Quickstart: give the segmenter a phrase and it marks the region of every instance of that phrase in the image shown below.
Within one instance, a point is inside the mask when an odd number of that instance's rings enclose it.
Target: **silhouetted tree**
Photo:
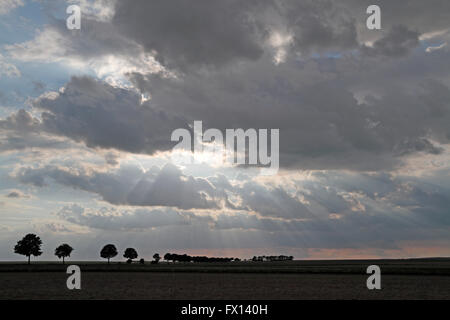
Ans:
[[[127,248],[124,253],[123,257],[128,258],[126,259],[132,260],[128,263],[131,263],[134,258],[135,260],[138,256],[138,255],[137,251],[133,248]]]
[[[169,261],[174,261],[173,258],[173,254],[169,253],[166,253],[164,256],[164,260]]]
[[[55,249],[55,254],[60,260],[62,257],[63,261],[63,265],[65,262],[65,257],[70,257],[70,255],[73,250],[73,249],[70,245],[66,244],[62,244]]]
[[[145,261],[142,257],[139,261],[140,264],[145,264]]]
[[[159,254],[157,253],[156,252],[153,256],[153,258],[156,264],[158,264],[158,263],[161,258]]]
[[[110,263],[110,259],[114,257],[118,254],[116,247],[112,244],[108,244],[104,246],[100,253],[100,256],[103,258],[108,259],[108,264]]]
[[[22,240],[18,241],[14,248],[14,252],[18,254],[24,255],[28,257],[28,264],[30,264],[30,257],[31,255],[36,256],[38,256],[42,254],[41,248],[42,242],[40,238],[34,234],[27,234]]]

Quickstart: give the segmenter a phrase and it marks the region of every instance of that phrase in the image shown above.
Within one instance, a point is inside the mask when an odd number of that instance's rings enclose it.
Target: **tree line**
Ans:
[[[177,262],[223,262],[240,261],[240,259],[238,258],[211,257],[203,256],[192,256],[185,254],[181,254],[183,255],[177,254],[168,253],[164,255],[164,260],[168,261]]]
[[[28,234],[16,243],[14,250],[15,253],[26,256],[28,260],[29,265],[31,256],[40,256],[42,253],[41,247],[42,241],[39,236],[32,234]],[[192,256],[185,254],[166,253],[163,260],[175,262],[223,262],[240,261],[240,258],[209,257],[205,256]],[[100,250],[100,257],[106,259],[110,264],[110,260],[118,255],[118,251],[115,245],[111,244],[107,244]],[[68,244],[64,243],[57,247],[54,254],[65,263],[65,259],[70,256],[74,249]],[[293,256],[267,256],[253,257],[252,261],[282,261],[293,260]],[[126,248],[123,255],[127,263],[131,263],[139,257],[135,248]],[[157,264],[161,259],[160,254],[156,253],[153,256],[152,264]],[[140,259],[139,262],[143,265],[145,263],[144,259]]]
[[[280,256],[254,256],[252,259],[252,261],[292,261],[294,257],[292,256],[278,255]]]

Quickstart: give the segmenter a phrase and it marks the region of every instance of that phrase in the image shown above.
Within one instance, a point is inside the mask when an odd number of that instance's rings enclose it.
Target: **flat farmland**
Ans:
[[[76,262],[70,263],[79,265],[82,271],[81,280],[82,289],[71,291],[66,288],[66,279],[65,266],[53,263],[39,263],[29,266],[25,264],[7,263],[0,264],[0,299],[184,299],[222,299],[226,300],[245,299],[388,299],[450,299],[450,260],[385,260],[319,261],[263,262],[247,262],[220,264],[183,264],[137,265]],[[365,269],[372,264],[379,265],[382,273],[381,280],[382,290],[367,290]]]

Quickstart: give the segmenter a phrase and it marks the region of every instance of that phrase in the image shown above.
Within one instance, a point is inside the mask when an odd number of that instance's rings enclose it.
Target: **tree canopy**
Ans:
[[[158,260],[161,260],[161,258],[159,254],[160,253],[155,253],[153,256],[153,258],[156,264],[160,261]]]
[[[136,259],[138,257],[138,253],[137,252],[134,248],[127,248],[124,253],[123,257],[131,260]]]
[[[62,244],[55,249],[55,254],[58,258],[63,259],[63,265],[65,261],[66,256],[67,257],[70,257],[70,255],[73,250],[73,249],[70,245],[66,244]]]
[[[39,256],[42,254],[41,247],[42,243],[41,238],[34,234],[27,234],[22,240],[18,241],[14,248],[14,252],[18,254],[24,255],[28,257],[28,264],[30,264],[30,257],[31,255],[35,256]]]
[[[118,254],[117,249],[114,244],[108,244],[104,246],[100,253],[100,256],[103,258],[108,259],[108,264],[110,261],[110,259],[114,257]]]

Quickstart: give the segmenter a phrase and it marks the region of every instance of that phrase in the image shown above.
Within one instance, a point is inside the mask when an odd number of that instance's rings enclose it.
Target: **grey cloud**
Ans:
[[[0,135],[0,152],[17,151],[24,150],[28,150],[32,148],[37,149],[53,149],[57,150],[66,149],[72,146],[70,141],[59,139],[51,136],[47,136],[36,134],[8,134],[4,136]]]
[[[431,184],[419,178],[404,176],[398,177],[383,173],[372,175],[328,172],[325,176],[318,173],[313,175],[316,179],[308,184],[301,184],[306,200],[310,203],[309,208],[314,208],[313,199],[325,207],[328,202],[326,198],[332,191],[317,188],[322,185],[328,189],[338,191],[338,194],[345,195],[347,204],[340,204],[339,216],[335,217],[324,214],[320,214],[320,210],[313,210],[314,214],[306,219],[295,219],[281,220],[249,214],[221,215],[214,221],[214,227],[220,230],[259,230],[274,233],[274,238],[278,238],[284,245],[313,247],[354,248],[376,247],[383,248],[394,248],[403,241],[427,241],[433,239],[448,239],[450,222],[450,216],[448,210],[450,198],[450,189]],[[357,200],[362,206],[358,208],[353,208],[348,205],[352,202],[350,198]],[[380,193],[374,192],[380,184],[385,184],[386,188],[380,188]],[[337,207],[331,206],[328,213],[336,212]],[[359,187],[359,182],[363,182],[362,188]],[[320,201],[316,199],[325,199],[325,201]]]
[[[300,65],[291,61],[279,66],[261,59],[258,63],[245,64],[238,70],[187,75],[182,79],[175,80],[157,76],[134,74],[130,78],[142,92],[152,94],[152,99],[142,105],[140,95],[130,90],[115,88],[107,84],[86,77],[73,79],[56,99],[42,98],[35,102],[35,107],[42,110],[42,121],[34,119],[25,111],[21,111],[0,122],[0,129],[19,132],[43,132],[69,138],[93,148],[117,149],[130,152],[152,154],[157,151],[168,150],[174,145],[169,139],[173,129],[186,127],[195,120],[203,120],[205,128],[279,128],[281,133],[280,144],[280,157],[281,165],[288,168],[376,170],[392,168],[401,164],[402,157],[417,153],[438,154],[443,150],[432,141],[447,144],[450,136],[447,125],[450,115],[448,106],[443,102],[450,97],[449,88],[438,80],[428,80],[414,91],[392,84],[381,97],[368,99],[362,103],[357,101],[346,85],[332,79],[332,75],[320,70],[320,62],[310,62]],[[11,135],[11,141],[20,146],[20,139],[14,142],[18,135]]]
[[[363,206],[366,213],[371,216],[374,221],[378,220],[381,225],[387,225],[384,219],[392,219],[391,223],[405,225],[409,224],[419,226],[425,226],[437,228],[447,228],[450,222],[450,216],[448,211],[448,207],[450,203],[450,187],[433,183],[432,181],[438,178],[440,174],[446,174],[439,171],[432,173],[432,176],[425,180],[422,178],[390,174],[386,173],[361,174],[331,173],[325,175],[318,173],[313,175],[319,179],[318,183],[323,184],[330,185],[344,193],[356,194],[357,198]],[[362,218],[354,213],[349,216]]]
[[[411,50],[412,50],[419,46],[419,32],[410,30],[406,26],[398,25],[391,28],[388,33],[381,38],[375,41],[372,46],[362,46],[362,52],[370,56],[377,55],[385,56],[390,57],[400,57],[409,54]]]
[[[342,49],[347,50],[357,47],[357,35],[354,20],[347,11],[338,9],[333,1],[261,1],[257,0],[247,1],[197,1],[193,3],[185,0],[179,0],[170,2],[122,1],[117,3],[113,23],[120,32],[134,39],[145,47],[148,52],[155,51],[158,59],[165,65],[186,71],[190,71],[200,66],[214,66],[219,67],[239,60],[250,61],[259,59],[267,49],[266,42],[272,32],[287,32],[293,34],[293,50],[308,54],[314,51],[318,51]]]
[[[97,229],[108,230],[124,230],[128,231],[135,230],[142,230],[159,227],[170,226],[191,225],[193,222],[205,220],[189,212],[180,213],[176,211],[168,209],[162,210],[137,209],[133,210],[120,210],[113,208],[108,208],[104,207],[98,210],[86,209],[78,205],[73,205],[64,207],[56,214],[62,219],[68,222]]]
[[[248,59],[253,60],[259,58],[262,53],[262,48],[258,40],[257,27],[251,16],[263,2],[254,0],[243,2],[239,1],[201,0],[192,2],[188,0],[164,1],[134,1],[117,1],[113,23],[121,32],[144,46],[147,51],[156,51],[157,58],[166,65],[184,69],[193,66],[213,66],[226,64],[237,59]]]
[[[292,227],[293,231],[299,228],[307,230],[313,229],[319,231],[325,228],[324,233],[332,223],[340,228],[346,226],[371,224],[382,228],[386,226],[408,229],[415,224],[436,228],[445,226],[450,223],[447,207],[450,203],[449,187],[430,187],[422,181],[409,177],[397,177],[387,173],[368,174],[364,173],[318,172],[313,174],[314,179],[296,183],[299,189],[294,193],[289,193],[285,188],[247,182],[240,186],[232,186],[225,178],[220,176],[207,179],[187,177],[173,166],[167,166],[162,169],[154,168],[145,172],[133,167],[124,167],[117,171],[108,173],[96,172],[89,173],[75,172],[49,167],[38,169],[22,169],[16,174],[20,182],[43,186],[49,182],[49,178],[60,184],[98,194],[106,201],[118,205],[149,206],[167,206],[182,209],[209,209],[215,212],[225,209],[237,212],[256,212],[258,217],[252,215],[251,221],[240,218],[217,219],[217,225],[221,228],[279,229]],[[228,195],[239,199],[239,206],[229,204]],[[238,223],[241,219],[245,222],[240,228]],[[282,221],[294,222],[287,225]],[[283,220],[277,222],[274,218]]]
[[[163,226],[188,226],[192,228],[205,228],[222,232],[229,231],[238,233],[248,231],[258,231],[266,233],[273,245],[339,248],[362,248],[367,247],[392,248],[402,241],[448,239],[450,192],[448,181],[437,184],[428,183],[445,173],[437,173],[426,180],[420,178],[382,173],[366,174],[334,171],[312,173],[311,180],[297,182],[295,195],[280,187],[271,187],[251,182],[229,188],[229,183],[218,177],[209,180],[208,184],[219,189],[214,183],[226,186],[226,191],[241,199],[241,206],[226,210],[232,214],[210,208],[213,215],[199,216],[192,212],[185,212],[167,208],[118,209],[112,208],[97,210],[85,209],[78,206],[67,207],[58,214],[61,219],[79,225],[104,230],[138,230]],[[127,173],[117,174],[115,181],[105,175],[93,174],[90,181],[81,175],[77,184],[86,190],[100,194],[105,190],[93,190],[106,185],[110,191],[121,188],[116,184],[125,184],[123,190],[128,190],[129,183],[123,177],[139,176],[129,168]],[[74,187],[74,175],[67,177],[59,173],[46,173],[59,183]],[[154,169],[147,172],[148,176],[165,176]],[[32,169],[18,178],[33,177]],[[116,200],[124,197],[112,191],[108,196],[116,196]],[[169,199],[170,192],[163,186],[165,199]],[[169,185],[173,178],[164,178],[165,184]],[[174,168],[170,168],[165,174],[174,173]],[[101,181],[100,185],[95,186],[95,180]],[[304,198],[303,202],[297,201],[300,197]],[[165,203],[165,205],[175,205],[175,203]]]
[[[184,176],[177,168],[171,165],[167,165],[161,169],[155,167],[145,172],[135,167],[122,167],[114,172],[94,172],[89,174],[83,170],[75,171],[49,166],[37,169],[29,168],[21,168],[15,177],[21,182],[41,187],[45,186],[52,181],[70,187],[87,191],[100,195],[102,199],[112,204],[121,205],[146,206],[171,206],[183,209],[211,209],[218,208],[221,201],[226,201],[226,194],[215,188],[205,179]]]
[[[104,157],[105,157],[105,162],[110,165],[114,166],[119,164],[119,155],[116,154],[112,152],[108,152]]]
[[[55,222],[49,222],[51,223],[38,224],[34,224],[33,228],[34,228],[40,232],[49,232],[58,234],[65,233],[70,233],[74,232],[73,230],[65,226],[66,225],[61,223]]]
[[[294,53],[300,52],[304,55],[338,50],[349,51],[358,48],[359,43],[376,40],[377,45],[376,52],[388,55],[401,55],[418,41],[414,31],[402,30],[394,26],[399,25],[408,26],[419,33],[431,32],[448,28],[447,16],[450,9],[443,0],[434,0],[426,4],[421,1],[413,0],[407,6],[401,1],[379,1],[382,11],[383,29],[388,30],[392,28],[392,32],[380,40],[379,33],[368,31],[365,25],[366,9],[372,2],[348,0],[339,2],[328,0],[314,1],[310,0],[296,1],[261,0],[239,1],[204,0],[192,2],[187,0],[179,0],[167,2],[121,0],[115,3],[113,20],[99,19],[87,13],[83,20],[84,31],[73,38],[66,30],[64,20],[54,19],[50,29],[70,41],[60,40],[65,43],[60,47],[64,56],[85,59],[112,54],[123,57],[139,55],[143,48],[166,66],[184,71],[194,72],[201,66],[222,66],[241,61],[254,61],[264,57],[268,52],[267,41],[271,33],[278,32],[287,33],[293,35],[293,43],[285,48]],[[21,45],[10,46],[12,52],[23,49]],[[45,50],[45,44],[41,44],[39,51]],[[43,53],[37,52],[37,57]]]
[[[12,114],[5,119],[0,119],[0,129],[16,131],[23,132],[37,132],[39,129],[39,121],[31,116],[31,114],[26,111],[22,109]]]
[[[203,120],[204,128],[280,128],[280,160],[282,166],[313,169],[331,169],[348,168],[358,170],[371,170],[392,168],[401,164],[401,156],[419,152],[438,154],[442,150],[433,144],[432,139],[447,144],[447,128],[442,125],[449,115],[449,107],[441,102],[449,95],[448,87],[438,81],[427,81],[413,92],[400,86],[392,85],[381,97],[359,103],[345,84],[341,84],[336,71],[328,74],[320,70],[320,62],[311,62],[300,64],[290,61],[278,66],[263,60],[253,64],[243,64],[239,70],[186,75],[181,82],[156,76],[133,74],[130,79],[142,91],[152,94],[152,105],[175,114],[181,113],[194,120]],[[441,117],[433,116],[440,111]]]
[[[64,149],[72,146],[69,141],[43,133],[40,121],[32,116],[29,112],[22,109],[1,120],[0,118],[0,152],[23,150],[33,148],[56,149]]]
[[[174,146],[169,137],[175,128],[186,127],[186,123],[179,117],[175,117],[170,115],[162,109],[154,109],[149,103],[141,103],[141,96],[133,91],[114,87],[88,77],[75,77],[66,85],[65,90],[55,99],[41,98],[35,102],[35,107],[43,110],[41,129],[50,133],[71,138],[76,141],[82,141],[89,147],[113,148],[136,153],[153,153],[160,150],[166,150]]]
[[[374,4],[380,6],[382,15],[382,28],[387,30],[396,25],[403,25],[408,26],[414,30],[418,30],[421,34],[449,28],[448,17],[450,10],[450,5],[448,1],[444,0],[432,0],[428,1],[414,0],[400,0],[396,1],[386,0],[377,0],[376,2],[369,0],[347,0],[340,1],[340,5],[350,12],[353,17],[357,20],[358,32],[363,39],[378,37],[379,31],[368,30],[365,23],[368,16],[365,12],[368,6]]]
[[[127,196],[128,203],[145,206],[166,205],[170,205],[175,206],[181,209],[200,208],[218,208],[217,201],[226,197],[226,195],[217,193],[213,185],[211,185],[207,179],[188,177],[183,176],[180,170],[174,166],[170,165],[166,165],[155,177],[145,177],[140,180]]]
[[[9,198],[26,198],[30,197],[28,195],[23,193],[22,191],[18,190],[14,190],[10,192],[6,195]]]
[[[209,209],[215,211],[226,209],[231,210],[237,210],[254,211],[263,216],[290,219],[309,218],[313,216],[309,209],[294,195],[279,187],[266,186],[251,182],[247,182],[242,186],[232,186],[224,176],[218,176],[206,178],[197,178],[185,175],[176,167],[172,165],[167,165],[160,169],[156,167],[144,171],[136,167],[127,166],[108,172],[92,172],[88,173],[83,170],[71,170],[49,166],[41,168],[22,168],[15,174],[15,178],[22,183],[43,187],[53,182],[72,188],[87,191],[101,196],[103,200],[116,205],[176,207],[180,209]],[[230,201],[229,196],[239,199],[239,204],[234,204]]]
[[[322,0],[318,1],[306,0],[308,1],[278,1],[281,14],[285,21],[288,30],[292,32],[294,36],[294,50],[298,50],[303,54],[307,53],[337,50],[350,50],[357,47],[358,43],[357,38],[357,32],[354,17],[351,16],[346,8],[338,6],[335,1]]]
[[[257,212],[263,216],[278,217],[289,219],[298,218],[296,219],[312,217],[312,214],[308,209],[308,208],[297,199],[289,194],[283,189],[279,187],[270,189],[264,187],[253,183],[246,183],[242,188],[240,195],[242,198],[243,206],[247,207],[249,210]]]
[[[73,79],[67,85],[66,91],[55,99],[42,99],[34,105],[43,110],[41,130],[49,133],[67,137],[93,148],[117,149],[137,153],[152,153],[171,149],[170,135],[173,129],[183,127],[194,120],[203,120],[206,127],[227,128],[233,127],[252,128],[279,128],[281,133],[281,165],[286,168],[373,170],[394,168],[402,164],[402,157],[420,152],[438,155],[442,149],[433,142],[448,143],[448,130],[442,125],[447,119],[449,107],[442,105],[437,107],[443,118],[433,117],[433,106],[439,103],[435,94],[439,93],[442,99],[448,95],[448,88],[433,79],[425,89],[412,90],[403,85],[418,62],[410,60],[402,67],[405,60],[394,65],[385,56],[405,57],[416,45],[419,33],[401,23],[397,26],[393,25],[381,39],[376,40],[372,48],[362,47],[363,54],[345,54],[346,49],[356,48],[354,22],[355,13],[346,2],[339,5],[329,1],[277,2],[247,1],[242,11],[259,32],[250,31],[232,19],[223,26],[223,34],[230,37],[230,43],[217,38],[217,27],[206,28],[207,24],[215,24],[221,8],[236,10],[238,2],[213,1],[188,6],[182,1],[178,2],[185,10],[180,10],[172,3],[142,3],[141,7],[123,0],[117,4],[116,16],[112,21],[115,31],[129,33],[128,40],[135,34],[137,42],[147,47],[161,46],[160,56],[182,65],[231,63],[233,55],[243,60],[226,69],[190,70],[176,79],[136,72],[129,75],[132,82],[142,92],[151,94],[152,99],[141,106],[140,96],[132,91],[113,87],[86,77]],[[276,67],[269,56],[264,54],[252,59],[239,45],[242,41],[252,45],[258,39],[257,34],[267,32],[278,27],[294,34],[295,46],[308,50],[344,50],[340,59],[311,59],[297,60],[292,57]],[[98,37],[106,38],[92,53],[86,52],[86,56],[126,51],[127,46],[113,40],[107,34],[113,35],[105,22],[93,21],[101,26]],[[200,54],[202,41],[224,52],[225,57],[212,55],[217,61],[208,60]],[[354,98],[353,91],[374,90],[379,98],[361,103]],[[190,17],[195,21],[190,30],[171,23],[175,20],[183,25]],[[405,77],[391,82],[384,79],[393,76],[394,72]],[[433,66],[433,70],[439,70],[446,56]],[[223,46],[237,49],[232,52],[221,50]],[[195,33],[196,37],[185,37],[184,32]],[[379,94],[377,86],[383,86],[386,91]],[[423,81],[422,72],[413,76]],[[138,18],[130,17],[139,10]],[[207,15],[207,20],[195,19]],[[245,28],[238,33],[234,28]],[[144,10],[152,5],[154,10]],[[235,19],[243,18],[239,13]],[[366,16],[364,9],[360,15]]]
[[[309,203],[310,211],[314,212],[316,215],[321,212],[330,213],[335,213],[348,212],[352,204],[339,193],[344,193],[342,189],[327,185],[325,186],[319,183],[305,183],[306,190],[303,192],[299,191],[298,194],[304,197],[305,201]]]

